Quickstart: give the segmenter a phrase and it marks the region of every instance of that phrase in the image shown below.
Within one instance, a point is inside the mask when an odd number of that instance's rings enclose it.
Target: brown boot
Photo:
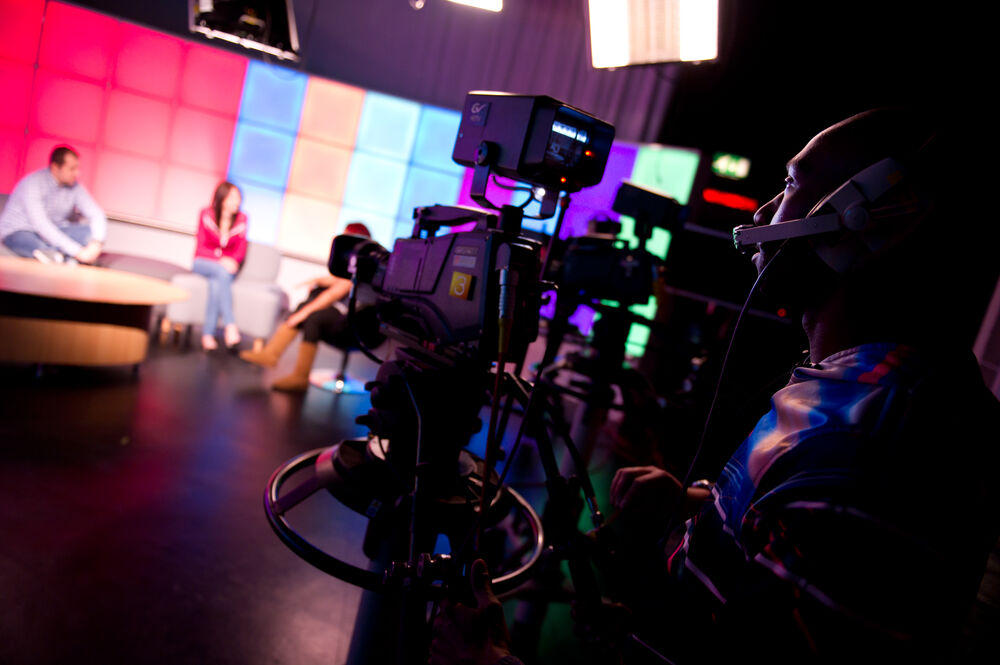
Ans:
[[[305,392],[309,386],[309,375],[317,353],[317,344],[303,341],[300,345],[295,367],[291,374],[274,382],[272,386],[273,390],[289,392]]]
[[[248,350],[241,351],[239,356],[246,361],[265,367],[274,367],[287,347],[295,338],[298,332],[296,329],[282,323],[277,328],[274,334],[261,351]]]

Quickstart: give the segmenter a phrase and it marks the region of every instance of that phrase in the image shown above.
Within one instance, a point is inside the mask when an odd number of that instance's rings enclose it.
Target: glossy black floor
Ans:
[[[206,352],[170,343],[154,343],[141,368],[88,369],[59,367],[0,366],[0,664],[130,663],[339,665],[346,662],[361,597],[361,590],[315,569],[288,550],[270,530],[262,505],[265,483],[277,466],[301,453],[366,433],[353,419],[370,408],[367,393],[339,395],[313,387],[298,397],[268,390],[271,380],[291,370],[298,347],[292,346],[275,369],[261,370],[224,351]],[[360,548],[367,521],[320,491],[289,514],[295,528],[322,549],[362,568],[369,564]],[[582,648],[573,636],[568,604],[556,605],[546,615],[538,662]],[[546,497],[534,448],[526,446],[508,480],[540,511]],[[348,372],[361,383],[374,377],[378,366],[356,353]],[[322,345],[315,367],[339,367],[341,352]],[[605,496],[612,468],[598,460],[594,483]],[[469,448],[481,455],[484,443],[478,434]]]
[[[296,454],[364,433],[352,418],[368,409],[368,395],[338,395],[313,388],[303,397],[272,393],[266,383],[294,362],[294,347],[276,370],[261,370],[223,352],[205,352],[156,345],[136,375],[127,368],[104,370],[50,368],[0,367],[0,663],[296,663],[339,663],[344,661],[360,595],[357,589],[317,571],[291,553],[272,533],[262,511],[262,493],[271,471]],[[364,566],[359,544],[365,521],[324,495],[316,495],[296,516],[298,527],[333,552]],[[340,353],[325,348],[317,365],[336,366]],[[375,372],[363,357],[353,362],[360,374]]]

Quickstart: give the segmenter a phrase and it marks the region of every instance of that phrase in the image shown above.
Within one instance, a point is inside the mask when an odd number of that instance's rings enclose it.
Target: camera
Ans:
[[[518,373],[506,370],[507,361],[520,365],[538,332],[543,281],[542,243],[520,233],[525,206],[493,205],[485,190],[493,174],[531,184],[532,200],[541,199],[540,216],[553,216],[561,192],[572,192],[601,181],[614,134],[613,126],[549,97],[473,92],[467,96],[453,155],[456,162],[474,167],[471,197],[486,209],[435,205],[416,208],[412,234],[396,240],[391,252],[364,236],[340,235],[332,243],[328,266],[331,274],[352,280],[351,312],[362,298],[375,309],[381,332],[401,343],[391,358],[381,362],[376,379],[368,384],[371,408],[355,421],[368,426],[368,436],[299,455],[278,468],[268,481],[264,505],[271,527],[289,548],[318,568],[371,592],[359,611],[357,643],[367,662],[389,662],[388,643],[367,626],[401,625],[397,655],[406,663],[426,662],[426,601],[455,587],[473,552],[487,560],[498,593],[524,583],[548,547],[542,522],[528,501],[505,483],[495,466],[507,417],[517,401],[527,422],[532,393]],[[366,570],[325,553],[298,534],[286,519],[289,510],[321,488],[369,519],[362,550],[372,562]],[[549,438],[540,434],[535,447],[546,451],[543,463],[557,506],[573,504],[562,496],[574,487],[560,477]],[[479,416],[489,396],[493,401],[484,457],[468,450],[470,439],[483,425]],[[305,482],[283,493],[282,488],[293,475],[313,470]],[[435,554],[435,543],[445,535],[452,553]],[[438,232],[461,225],[472,228],[442,235]]]
[[[541,243],[521,235],[522,209],[511,206],[495,207],[486,197],[486,182],[495,173],[544,189],[542,215],[552,216],[557,194],[597,184],[603,175],[614,134],[613,126],[549,97],[472,91],[467,96],[453,154],[454,161],[474,168],[472,199],[496,212],[456,206],[434,205],[415,209],[412,236],[396,240],[391,253],[367,238],[338,236],[332,245],[328,268],[332,274],[370,286],[383,332],[408,347],[450,362],[490,363],[501,351],[512,358],[522,357],[538,332],[538,312],[541,302]],[[439,229],[472,223],[472,230],[437,236]]]

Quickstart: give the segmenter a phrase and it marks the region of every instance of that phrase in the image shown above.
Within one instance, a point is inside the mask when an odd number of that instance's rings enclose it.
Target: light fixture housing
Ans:
[[[448,0],[451,2],[494,12],[499,12],[502,10],[503,0]]]
[[[610,68],[653,63],[715,60],[718,50],[718,0],[588,0],[591,54],[593,68]]]

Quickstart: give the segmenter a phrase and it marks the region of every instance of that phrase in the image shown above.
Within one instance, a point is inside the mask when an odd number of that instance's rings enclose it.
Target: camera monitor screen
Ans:
[[[531,184],[563,191],[572,192],[598,184],[602,178],[614,136],[613,126],[590,115],[547,96],[535,96],[476,91],[467,95],[460,126],[453,153],[454,161],[467,167],[488,166],[495,174]]]

